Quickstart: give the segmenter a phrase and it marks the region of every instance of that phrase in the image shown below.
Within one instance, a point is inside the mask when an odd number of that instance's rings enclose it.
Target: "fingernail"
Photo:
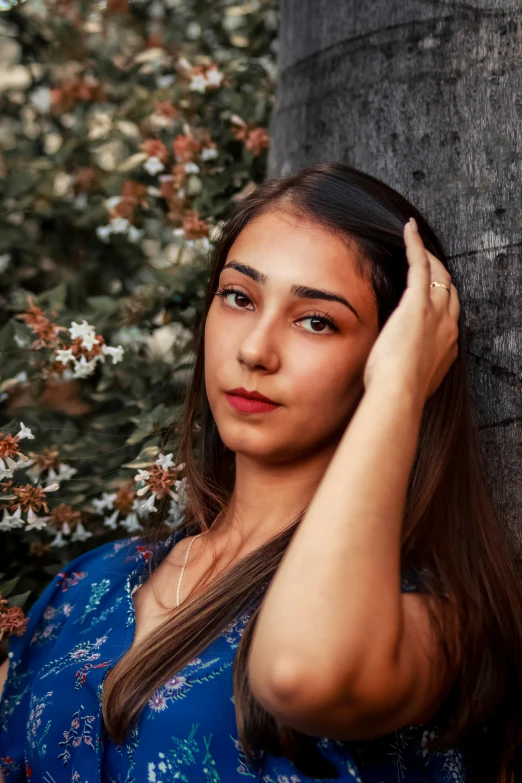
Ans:
[[[418,233],[418,226],[416,220],[412,217],[410,217],[409,222],[413,231]]]

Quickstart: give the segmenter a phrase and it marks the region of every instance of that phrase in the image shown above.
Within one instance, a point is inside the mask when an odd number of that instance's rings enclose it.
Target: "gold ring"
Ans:
[[[450,292],[450,287],[445,284],[441,282],[434,282],[436,281],[432,282],[431,281],[430,288],[435,286],[444,288]]]

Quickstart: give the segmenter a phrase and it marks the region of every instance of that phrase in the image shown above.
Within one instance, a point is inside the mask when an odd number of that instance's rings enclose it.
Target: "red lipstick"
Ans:
[[[227,398],[231,405],[242,412],[251,413],[255,413],[268,412],[275,409],[281,405],[256,391],[249,391],[241,387],[226,391]]]

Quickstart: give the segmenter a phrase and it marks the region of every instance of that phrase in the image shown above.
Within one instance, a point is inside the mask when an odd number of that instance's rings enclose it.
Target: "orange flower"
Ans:
[[[22,609],[16,605],[7,609],[4,613],[0,615],[0,638],[6,633],[10,635],[22,636],[30,619],[25,616]]]
[[[42,508],[47,512],[49,511],[47,504],[47,497],[44,491],[41,487],[36,487],[29,484],[22,486],[17,486],[13,488],[13,491],[18,498],[19,503],[25,511],[31,508],[37,514]]]
[[[3,432],[0,432],[0,458],[5,459],[8,457],[13,458],[20,453],[19,446],[19,439],[18,435],[12,436],[10,433],[4,436]]]
[[[33,459],[35,465],[42,471],[51,469],[58,470],[59,450],[57,447],[51,447],[49,448],[44,448],[42,452],[38,453],[31,451],[27,455]]]
[[[71,529],[81,521],[81,512],[77,511],[74,511],[70,505],[61,502],[58,506],[51,511],[51,517],[50,524],[57,528],[61,528],[65,522]]]
[[[154,100],[155,112],[168,118],[176,118],[178,115],[178,109],[175,107],[170,99],[163,101]]]
[[[124,485],[120,487],[114,500],[114,509],[116,509],[122,514],[127,514],[131,512],[134,501],[136,497],[136,492],[131,487],[130,482],[128,485]]]
[[[269,149],[269,135],[265,128],[258,128],[253,130],[249,133],[244,146],[256,156],[260,155],[263,149]]]
[[[74,77],[65,81],[59,86],[51,90],[51,102],[58,112],[68,111],[72,108],[78,100],[100,102],[106,100],[105,90],[103,86],[95,76],[88,75]]]
[[[147,191],[147,187],[141,183],[130,180],[124,182],[121,193],[121,202],[108,211],[112,217],[122,217],[127,218],[131,223],[133,220],[135,207],[140,206],[144,208],[148,208]]]
[[[168,158],[168,151],[164,144],[160,140],[150,139],[145,141],[140,145],[140,149],[144,152],[150,157],[158,157],[161,162],[165,163]]]
[[[147,469],[150,477],[146,480],[146,484],[154,495],[159,499],[170,494],[170,490],[178,478],[179,467],[173,466],[166,469],[162,468],[160,464],[154,463]]]
[[[55,324],[44,314],[40,307],[34,304],[32,297],[28,297],[29,306],[26,312],[14,317],[24,322],[30,327],[33,332],[37,334],[39,339],[34,342],[30,347],[36,349],[50,347],[56,347],[58,340],[58,332],[63,331],[67,331],[66,327],[62,327]],[[50,314],[54,317],[58,314],[54,312]]]
[[[108,0],[106,10],[107,13],[127,13],[129,10],[129,5],[128,0]]]
[[[193,136],[188,135],[178,134],[176,138],[172,143],[174,154],[179,162],[189,162],[194,160],[194,153],[198,151],[201,145],[195,140]]]
[[[207,224],[198,217],[200,213],[196,210],[188,210],[184,213],[183,220],[183,225],[184,235],[186,239],[193,240],[208,236],[209,230]]]

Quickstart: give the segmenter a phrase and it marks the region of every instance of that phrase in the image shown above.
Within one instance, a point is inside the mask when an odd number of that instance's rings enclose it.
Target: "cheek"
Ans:
[[[351,392],[357,390],[362,380],[362,375],[359,361],[348,360],[341,362],[337,350],[321,351],[320,356],[310,357],[310,361],[292,361],[291,373],[294,380],[292,384],[292,397],[304,407],[319,410],[323,413],[330,409],[337,416],[342,408],[348,404],[351,396]]]

